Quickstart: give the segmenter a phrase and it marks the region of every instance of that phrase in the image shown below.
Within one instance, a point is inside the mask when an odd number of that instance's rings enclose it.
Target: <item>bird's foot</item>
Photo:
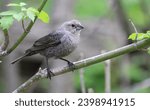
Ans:
[[[48,77],[51,81],[51,77],[56,75],[51,71],[47,69],[47,79]]]
[[[69,67],[71,70],[72,71],[74,71],[76,69],[74,64],[71,62],[69,61],[67,62]]]
[[[76,69],[74,64],[71,62],[63,58],[58,58],[60,59],[67,62],[70,69],[73,71]]]

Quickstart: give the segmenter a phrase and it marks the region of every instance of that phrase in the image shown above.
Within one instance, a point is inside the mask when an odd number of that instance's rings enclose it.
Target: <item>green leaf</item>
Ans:
[[[36,9],[32,7],[28,8],[27,10],[31,11],[37,15],[38,16],[39,15],[39,11]]]
[[[137,40],[141,40],[149,38],[149,36],[147,34],[143,33],[139,33],[137,39]]]
[[[15,6],[20,7],[20,4],[12,3],[10,3],[6,6]]]
[[[7,29],[12,25],[14,20],[12,16],[5,16],[1,18],[0,21],[0,25],[3,30],[6,29]]]
[[[0,16],[7,16],[12,15],[18,13],[15,11],[4,11],[6,12],[2,12],[1,11]]]
[[[146,35],[147,34],[150,38],[150,31],[147,31]]]
[[[22,2],[20,4],[21,7],[27,5],[26,3]]]
[[[27,10],[27,15],[34,23],[35,15],[36,17],[35,13],[31,12],[33,11]]]
[[[43,11],[41,11],[38,16],[39,19],[45,23],[49,23],[49,17],[47,13]]]
[[[21,13],[17,13],[12,16],[18,21],[22,20],[24,17],[25,16],[23,12],[19,12]]]
[[[132,33],[128,38],[128,39],[135,40],[136,40],[137,33],[136,35],[136,33]]]
[[[22,7],[28,4],[25,3],[23,2],[18,3],[20,4],[14,3],[10,3],[6,6],[18,7]]]
[[[141,40],[145,39],[150,38],[150,36],[144,33],[137,33],[139,34],[134,33],[130,35],[128,39],[135,40]]]

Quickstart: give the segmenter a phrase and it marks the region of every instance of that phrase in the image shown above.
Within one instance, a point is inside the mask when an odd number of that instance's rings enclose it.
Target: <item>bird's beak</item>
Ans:
[[[84,26],[80,25],[80,27],[79,25],[80,29],[84,29]]]
[[[81,25],[78,25],[77,28],[77,30],[81,30],[85,28]]]

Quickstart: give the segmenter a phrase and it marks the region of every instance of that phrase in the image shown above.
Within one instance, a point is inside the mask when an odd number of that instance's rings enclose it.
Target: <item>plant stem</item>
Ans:
[[[6,28],[4,31],[3,29],[4,36],[4,38],[5,36],[4,41],[0,47],[0,52],[1,52],[5,51],[8,46],[9,42],[9,37],[8,30]]]

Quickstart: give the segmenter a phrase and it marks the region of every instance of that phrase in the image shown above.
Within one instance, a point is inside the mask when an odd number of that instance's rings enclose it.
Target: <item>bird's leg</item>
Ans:
[[[60,59],[67,62],[69,67],[70,69],[71,67],[72,72],[75,68],[75,65],[71,62],[63,58],[58,58]]]
[[[51,81],[52,74],[54,76],[53,72],[50,70],[48,62],[48,57],[45,57],[46,66],[47,70],[47,76]]]

